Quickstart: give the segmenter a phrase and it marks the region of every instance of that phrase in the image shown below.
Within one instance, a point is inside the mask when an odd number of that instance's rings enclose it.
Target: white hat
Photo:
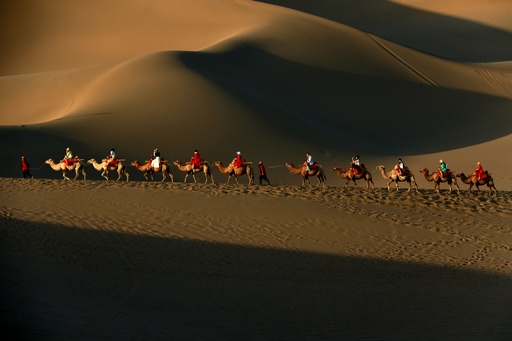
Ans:
[[[239,151],[238,150],[236,154],[239,155],[242,153]]]
[[[441,159],[438,161],[441,163],[444,161]]]

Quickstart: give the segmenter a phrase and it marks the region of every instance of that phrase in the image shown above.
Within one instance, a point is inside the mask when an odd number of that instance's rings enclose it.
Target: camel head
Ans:
[[[173,164],[177,166],[181,165],[181,162],[178,160],[174,161]]]
[[[376,170],[384,170],[385,172],[385,166],[384,165],[380,165],[376,167]]]
[[[426,168],[424,168],[419,171],[422,173],[428,175],[429,174],[429,170]]]
[[[87,163],[92,164],[97,161],[93,158],[89,160],[88,159]]]
[[[139,161],[136,160],[132,162],[131,165],[131,166],[135,166],[140,165]]]
[[[338,172],[343,172],[342,168],[340,167],[335,167],[331,169],[333,170],[331,171]]]
[[[214,164],[214,166],[218,166],[222,164],[220,161],[215,161]]]
[[[51,159],[46,160],[45,163],[46,164],[51,164],[53,161],[53,159],[49,158]]]

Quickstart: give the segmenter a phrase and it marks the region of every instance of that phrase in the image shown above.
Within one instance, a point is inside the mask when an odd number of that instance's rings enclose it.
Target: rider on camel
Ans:
[[[395,165],[395,169],[399,175],[404,175],[408,173],[408,169],[403,162],[401,158],[398,159],[398,163],[399,164]]]
[[[477,167],[475,171],[475,175],[478,176],[478,181],[483,180],[481,179],[486,179],[488,175],[487,174],[483,169],[480,162],[477,162]]]
[[[193,151],[195,152],[194,153],[191,159],[191,161],[190,163],[192,167],[192,170],[195,171],[200,168],[201,168],[202,164],[202,162],[201,158],[197,149]]]
[[[74,161],[73,153],[72,152],[69,147],[67,147],[65,153],[64,158],[63,160],[66,166],[73,165]]]
[[[245,161],[242,156],[240,151],[239,151],[236,153],[237,155],[235,158],[232,162],[233,166],[236,168],[243,167],[245,163]]]
[[[305,166],[307,171],[310,171],[315,163],[312,156],[309,152],[306,152],[306,159],[304,163]]]
[[[446,174],[449,170],[447,164],[441,159],[440,158],[439,163],[440,163],[439,168],[440,173],[442,177],[446,177],[448,175]]]
[[[356,156],[352,158],[351,164],[350,168],[357,174],[361,173],[363,171],[361,166],[360,157],[361,156],[357,155]]]
[[[161,158],[160,153],[158,150],[158,148],[155,148],[153,152],[153,154],[151,160],[151,167],[157,169],[161,168],[160,167],[160,162]]]
[[[116,155],[115,150],[116,149],[112,148],[109,153],[109,154],[106,158],[107,167],[116,159]]]

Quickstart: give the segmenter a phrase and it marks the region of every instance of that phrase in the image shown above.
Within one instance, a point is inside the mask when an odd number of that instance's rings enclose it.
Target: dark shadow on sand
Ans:
[[[512,278],[485,273],[417,264],[222,244],[78,229],[50,224],[33,224],[2,217],[0,221],[1,311],[3,332],[10,332],[11,339],[68,340],[116,339],[245,340],[392,339],[439,339],[490,340],[507,339],[512,332],[510,321],[512,314]],[[171,226],[175,217],[165,217]]]

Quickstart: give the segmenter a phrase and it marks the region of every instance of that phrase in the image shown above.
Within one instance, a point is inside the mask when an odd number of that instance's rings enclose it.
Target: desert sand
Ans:
[[[512,142],[512,4],[509,0],[317,1],[178,0],[68,1],[31,0],[1,3],[0,58],[0,251],[1,335],[13,340],[266,339],[508,339],[512,333],[512,253],[512,160],[509,155]],[[189,160],[196,148],[207,161],[229,163],[240,150],[258,175],[257,161],[264,161],[272,185],[250,185],[243,176],[239,185],[227,184],[227,176],[213,167],[214,184],[205,184],[201,173],[197,183],[183,183],[184,175],[171,162]],[[127,166],[131,181],[105,181],[91,165],[86,166],[87,179],[65,180],[44,161],[61,159],[67,146],[83,160],[104,158],[113,146]],[[455,173],[472,173],[478,160],[492,175],[499,194],[490,196],[484,185],[478,193],[459,181],[460,193],[443,183],[439,194],[419,171],[424,168],[435,171],[442,158]],[[301,187],[301,178],[285,169],[284,162],[302,163],[308,151],[327,173],[326,187]],[[420,190],[408,192],[406,183],[391,192],[376,166],[392,168],[400,156],[414,173]],[[160,173],[150,182],[130,162],[147,160],[156,146],[169,161],[174,180],[162,182]],[[347,187],[331,168],[346,168],[357,153],[372,174],[376,189],[367,191],[362,180]],[[20,158],[23,154],[31,164],[33,179],[21,179]]]

